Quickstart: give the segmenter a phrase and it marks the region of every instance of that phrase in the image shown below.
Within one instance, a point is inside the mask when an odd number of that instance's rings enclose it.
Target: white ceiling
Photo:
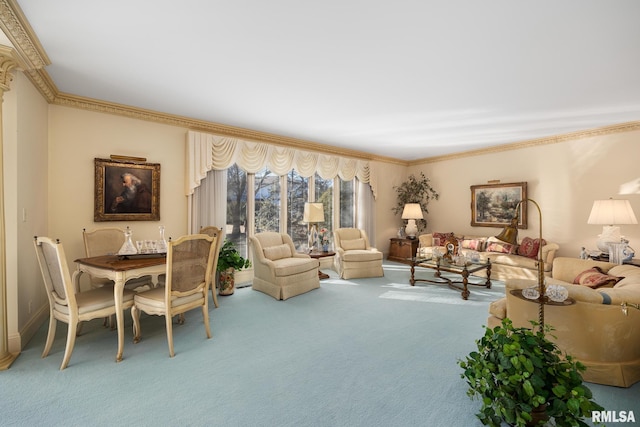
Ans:
[[[479,0],[227,0],[121,0],[99,1],[73,0],[17,0],[52,62],[46,69],[61,92],[285,136],[407,160],[443,155],[640,119],[640,0],[541,0],[535,1]]]

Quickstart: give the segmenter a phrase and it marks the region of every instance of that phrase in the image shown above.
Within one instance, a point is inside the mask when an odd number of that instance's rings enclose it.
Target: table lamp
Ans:
[[[595,200],[588,220],[588,224],[592,224],[603,225],[603,232],[598,236],[597,245],[598,249],[604,253],[609,253],[609,243],[621,243],[620,225],[638,224],[637,220],[628,200],[615,200],[611,198],[607,200]]]
[[[408,221],[405,230],[407,237],[411,239],[415,239],[417,234],[418,230],[416,223],[416,219],[423,219],[423,213],[421,207],[419,203],[408,203],[404,205],[404,209],[402,215],[402,219],[407,219]]]
[[[316,224],[325,222],[324,215],[324,208],[322,203],[315,203],[307,202],[304,206],[303,218],[303,222],[311,225],[309,230],[308,241],[309,249],[312,250],[315,244],[318,243],[318,250],[319,252],[321,247],[318,239],[319,235],[317,229]]]

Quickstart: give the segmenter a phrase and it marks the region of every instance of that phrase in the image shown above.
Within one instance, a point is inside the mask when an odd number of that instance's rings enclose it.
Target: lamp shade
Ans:
[[[595,200],[588,220],[588,224],[609,225],[617,225],[636,224],[638,223],[636,217],[628,200],[622,200],[608,199],[606,200]]]
[[[324,216],[324,209],[322,203],[312,203],[308,202],[304,204],[303,221],[305,223],[321,223],[325,221]]]
[[[416,203],[409,203],[404,205],[404,209],[402,215],[402,219],[423,219],[423,213],[420,204]]]

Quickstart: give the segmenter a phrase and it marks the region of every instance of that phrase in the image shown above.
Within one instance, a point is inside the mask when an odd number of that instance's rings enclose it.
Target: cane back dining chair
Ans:
[[[134,305],[131,311],[133,321],[134,343],[139,343],[141,335],[140,311],[153,315],[164,316],[170,357],[174,357],[173,332],[172,317],[199,307],[202,309],[203,319],[207,338],[211,338],[208,310],[208,286],[210,282],[213,265],[214,252],[217,244],[217,238],[204,234],[195,234],[181,237],[174,241],[170,241],[168,245],[166,275],[165,286],[137,293],[134,298]]]
[[[219,307],[217,298],[216,287],[217,267],[220,250],[224,240],[223,230],[214,226],[207,226],[201,228],[200,233],[209,235],[216,238],[216,247],[214,251],[213,268],[211,276],[211,282],[210,282],[212,297],[214,304],[215,308]]]
[[[49,302],[50,315],[48,333],[42,357],[46,357],[51,349],[55,336],[57,321],[68,323],[66,347],[60,370],[65,369],[69,362],[74,346],[80,322],[101,318],[109,317],[115,314],[115,302],[112,288],[107,287],[97,288],[82,292],[78,291],[70,274],[62,244],[49,238],[35,236],[34,244],[38,261],[43,278]],[[134,291],[124,289],[123,298],[123,309],[130,308],[133,304]]]
[[[88,231],[83,228],[83,238],[86,257],[91,257],[117,254],[125,241],[124,230],[116,227],[105,227]],[[154,286],[151,276],[145,276],[128,280],[125,284],[125,289],[139,290],[143,287],[153,288]],[[90,282],[92,287],[97,287],[114,284],[111,280],[91,277]]]

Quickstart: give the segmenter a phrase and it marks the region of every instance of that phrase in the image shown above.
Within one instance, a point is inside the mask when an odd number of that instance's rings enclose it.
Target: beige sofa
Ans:
[[[263,232],[251,237],[250,241],[252,245],[254,258],[254,277],[252,285],[253,290],[261,291],[279,300],[284,300],[320,287],[318,271],[319,263],[317,259],[313,259],[309,255],[297,253],[290,235],[273,232]]]
[[[583,363],[588,369],[582,374],[586,381],[602,384],[624,387],[628,387],[640,380],[640,310],[629,307],[625,316],[621,307],[622,302],[640,304],[640,267],[562,257],[554,259],[553,277],[546,280],[547,285],[555,284],[564,286],[575,303],[568,306],[545,305],[545,323],[554,327],[551,339],[555,341],[561,349]],[[492,328],[500,324],[503,318],[509,317],[516,327],[531,327],[530,320],[538,320],[539,305],[510,294],[511,290],[537,286],[537,280],[512,279],[506,281],[506,297],[494,302],[490,306],[487,326]],[[624,278],[611,287],[592,288],[584,285],[572,284],[577,275],[597,265],[609,275]]]
[[[459,253],[466,256],[471,250],[479,253],[480,261],[485,263],[488,258],[492,262],[491,275],[492,279],[504,280],[513,278],[528,279],[533,279],[537,277],[537,256],[532,257],[520,255],[516,253],[488,252],[486,249],[491,241],[498,243],[496,239],[484,236],[474,236],[468,235],[464,236],[454,235],[459,244]],[[438,241],[438,245],[434,245],[434,233],[419,235],[419,244],[416,255],[427,257],[431,257],[435,246],[444,252],[443,241]],[[553,261],[560,246],[554,243],[548,242],[542,248],[542,256],[546,276],[551,276]],[[484,269],[473,274],[485,278],[486,273]]]

